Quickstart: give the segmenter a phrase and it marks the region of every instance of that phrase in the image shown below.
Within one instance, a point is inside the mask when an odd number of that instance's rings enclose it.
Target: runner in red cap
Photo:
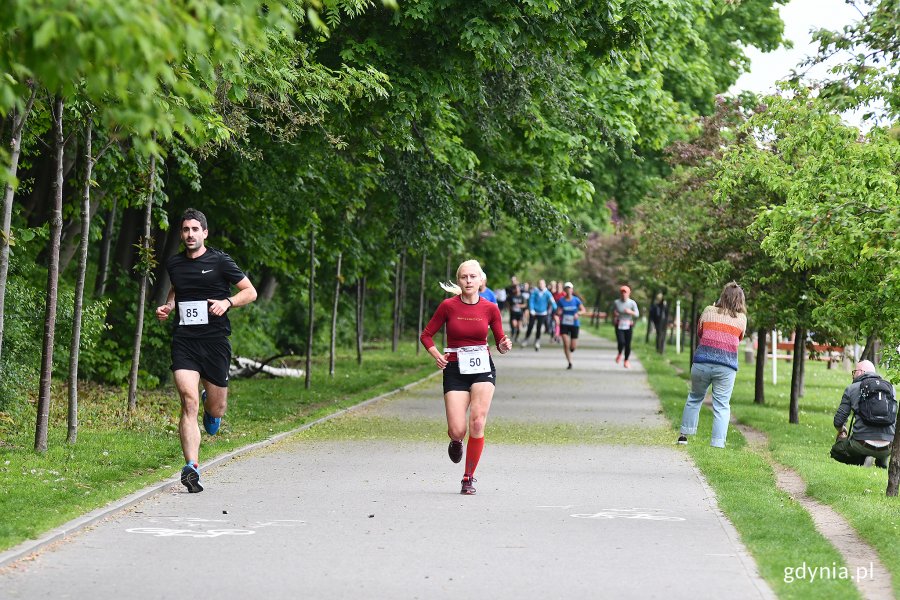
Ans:
[[[627,285],[622,285],[620,288],[621,299],[615,300],[614,317],[614,322],[616,329],[618,352],[615,361],[617,364],[621,362],[624,354],[624,361],[623,365],[626,369],[630,367],[629,359],[631,351],[631,343],[635,321],[639,316],[639,311],[636,302],[630,298],[631,288]]]

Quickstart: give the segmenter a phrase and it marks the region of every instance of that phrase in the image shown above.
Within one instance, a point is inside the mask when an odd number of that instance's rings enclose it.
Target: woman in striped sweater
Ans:
[[[701,404],[708,390],[712,385],[713,420],[710,446],[724,448],[730,415],[730,402],[738,367],[738,346],[746,331],[747,318],[744,292],[736,282],[729,282],[724,288],[717,302],[703,311],[698,324],[699,343],[693,358],[691,373],[691,389],[684,408],[678,444],[686,444],[688,435],[696,435]]]

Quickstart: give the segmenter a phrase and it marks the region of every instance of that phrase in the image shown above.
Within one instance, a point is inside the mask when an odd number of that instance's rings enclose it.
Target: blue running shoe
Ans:
[[[207,413],[204,406],[203,420],[204,430],[210,435],[215,435],[219,430],[221,423],[221,418],[213,417]],[[207,395],[204,389],[201,393],[201,402],[205,403]]]
[[[186,464],[182,470],[180,479],[182,484],[186,487],[189,493],[195,493],[202,492],[203,488],[199,482],[200,475],[197,466],[193,464]]]

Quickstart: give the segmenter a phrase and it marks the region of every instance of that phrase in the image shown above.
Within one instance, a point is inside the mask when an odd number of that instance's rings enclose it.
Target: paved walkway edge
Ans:
[[[5,567],[56,542],[85,529],[114,513],[133,506],[161,492],[170,486],[180,484],[180,470],[172,477],[161,482],[153,484],[68,522],[47,532],[37,539],[29,540],[0,553],[0,568]],[[435,371],[421,379],[327,415],[316,420],[285,432],[280,433],[261,441],[240,448],[212,459],[201,468],[201,472],[226,462],[236,457],[250,453],[273,444],[283,439],[350,412],[357,410],[423,383],[438,375],[441,371]]]
[[[717,495],[704,476],[702,472],[690,456],[685,453],[696,476],[707,494],[707,500],[711,509],[717,516],[719,523],[735,549],[736,554],[748,573],[752,574],[750,578],[762,598],[770,600],[776,600],[777,596],[760,572],[757,563],[742,540],[734,525],[718,504]]]

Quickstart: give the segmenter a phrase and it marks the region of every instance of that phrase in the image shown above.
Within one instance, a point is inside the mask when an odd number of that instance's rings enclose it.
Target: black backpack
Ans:
[[[870,426],[879,427],[892,426],[897,422],[898,404],[894,396],[892,384],[880,377],[867,377],[860,383],[860,395],[857,413],[864,423]]]

